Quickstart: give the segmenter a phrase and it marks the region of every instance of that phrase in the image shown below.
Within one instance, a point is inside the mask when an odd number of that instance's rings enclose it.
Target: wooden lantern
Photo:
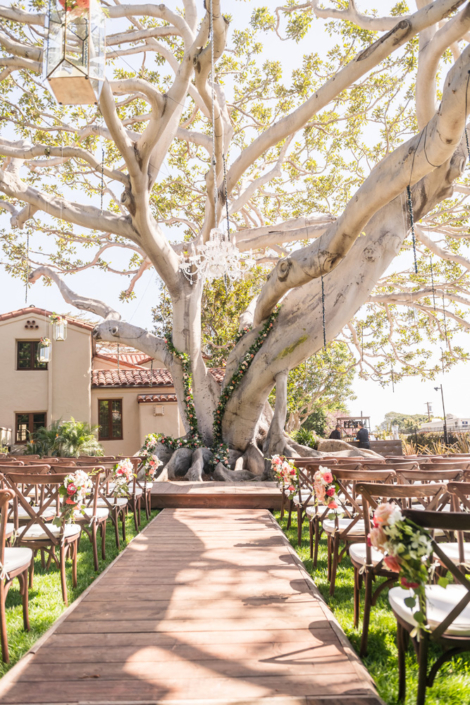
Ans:
[[[105,76],[105,18],[98,0],[59,0],[59,5],[55,7],[51,6],[48,13],[48,22],[44,55],[46,79],[52,92],[59,104],[68,105],[81,105],[97,103]]]

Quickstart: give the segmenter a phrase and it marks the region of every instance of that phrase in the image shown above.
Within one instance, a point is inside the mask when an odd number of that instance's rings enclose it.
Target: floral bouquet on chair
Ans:
[[[419,635],[419,631],[426,628],[426,608],[425,587],[429,580],[430,560],[432,553],[432,546],[430,537],[426,531],[410,520],[403,517],[400,507],[390,502],[385,502],[377,506],[373,518],[373,527],[367,538],[368,544],[385,554],[384,564],[388,570],[398,573],[400,583],[404,588],[411,589],[414,594],[406,599],[405,604],[412,609],[418,602],[418,610],[412,614],[418,625],[410,636]]]
[[[294,464],[286,459],[285,456],[274,455],[271,460],[271,468],[279,487],[291,498],[297,492],[298,480],[298,470]]]
[[[81,470],[78,470],[66,476],[63,483],[59,488],[58,492],[63,499],[60,516],[54,518],[53,524],[57,526],[61,526],[66,523],[73,523],[75,518],[75,513],[79,510],[84,516],[85,512],[83,505],[84,501],[89,494],[92,487],[92,481],[87,473]]]
[[[129,497],[129,484],[135,476],[134,473],[134,467],[130,459],[121,460],[121,461],[114,466],[112,479],[113,487],[113,491],[112,493],[114,497]]]
[[[314,492],[317,505],[319,504],[326,505],[328,509],[332,511],[338,509],[337,492],[338,487],[331,470],[324,466],[320,466],[314,476]],[[334,518],[334,514],[332,514],[330,518]]]

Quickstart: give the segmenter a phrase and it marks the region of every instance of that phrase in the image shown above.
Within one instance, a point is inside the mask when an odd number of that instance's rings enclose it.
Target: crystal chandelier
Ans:
[[[181,255],[179,267],[191,284],[197,275],[203,278],[206,282],[226,276],[231,281],[237,280],[255,264],[251,251],[245,254],[241,253],[222,230],[215,228],[210,233],[209,241],[201,246],[198,254],[189,256]]]

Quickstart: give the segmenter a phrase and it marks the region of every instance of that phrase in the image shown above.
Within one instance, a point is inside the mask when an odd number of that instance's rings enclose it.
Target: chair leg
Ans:
[[[94,570],[99,571],[98,549],[97,548],[97,524],[94,520],[91,529],[91,539],[93,551],[94,566]]]
[[[107,520],[106,520],[101,523],[101,547],[102,559],[105,560],[106,558],[106,538]]]
[[[146,517],[148,521],[150,519],[151,505],[151,490],[147,490],[145,496],[145,505]]]
[[[6,620],[6,611],[5,604],[6,600],[5,589],[5,584],[4,580],[0,580],[0,633],[2,652],[2,658],[5,663],[9,663],[9,657],[8,640]]]
[[[300,548],[302,544],[302,526],[303,514],[302,507],[298,505],[297,512],[297,531],[298,547]]]
[[[354,566],[354,627],[357,628],[359,620],[360,612],[360,591],[359,570]]]
[[[77,586],[77,570],[78,548],[78,540],[73,543],[71,549],[72,555],[72,584],[75,589]],[[95,534],[95,547],[96,545],[96,532]]]
[[[418,682],[417,705],[425,705],[425,699],[427,680],[427,666],[428,644],[428,638],[426,634],[423,634],[419,643],[419,677]]]
[[[314,520],[309,519],[309,553],[311,560],[313,557],[313,534],[314,536],[313,522]]]
[[[331,576],[332,554],[332,541],[331,536],[328,532],[327,539],[327,578],[329,582],[331,580]]]
[[[363,657],[367,652],[368,636],[368,632],[370,621],[370,615],[372,603],[372,591],[373,587],[372,582],[372,572],[368,571],[365,576],[365,591],[364,608],[363,625],[360,652],[360,656]]]
[[[318,561],[318,553],[320,537],[322,532],[320,528],[320,522],[317,516],[315,519],[315,537],[313,561],[313,565],[316,569]]]
[[[285,506],[285,495],[283,490],[281,493],[281,501],[280,516],[280,520],[282,520],[284,516]]]
[[[30,590],[33,586],[34,572],[34,555],[33,553],[33,558],[30,565],[29,570],[29,588]]]
[[[337,570],[339,555],[339,540],[335,534],[332,540],[333,545],[332,558],[332,563],[330,585],[330,589],[329,593],[331,597],[334,595]]]
[[[140,530],[141,524],[141,511],[142,497],[141,495],[138,499],[138,530]]]
[[[61,545],[60,550],[60,567],[61,583],[63,599],[65,605],[68,606],[67,592],[66,577],[66,567],[65,563],[66,547]]]
[[[113,508],[112,513],[112,520],[114,525],[116,546],[119,551],[120,548],[120,544],[119,523],[119,513],[117,508]]]
[[[126,525],[127,511],[127,507],[125,507],[122,511],[121,513],[122,531],[123,542],[125,543],[126,541]]]
[[[397,621],[397,637],[398,659],[399,685],[398,696],[398,702],[404,702],[406,695],[406,660],[405,656],[406,652],[405,639],[405,630]]]
[[[137,498],[134,498],[133,503],[134,524],[134,526],[137,533],[139,529],[138,506],[138,502]]]
[[[292,515],[293,504],[292,500],[289,500],[288,509],[288,516],[286,528],[288,531],[291,527],[291,523]]]
[[[29,614],[29,602],[28,579],[28,568],[26,568],[24,572],[18,576],[20,584],[20,589],[22,594],[23,612],[23,616],[24,628],[26,631],[30,631]]]

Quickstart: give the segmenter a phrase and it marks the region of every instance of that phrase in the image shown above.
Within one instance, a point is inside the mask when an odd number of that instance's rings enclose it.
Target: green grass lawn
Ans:
[[[329,583],[327,579],[327,554],[326,539],[322,539],[317,569],[314,569],[309,554],[308,523],[304,523],[302,548],[297,546],[297,518],[293,516],[291,529],[286,531],[287,513],[281,522],[279,512],[275,512],[275,516],[328,604],[334,613],[356,651],[359,651],[361,633],[361,629],[353,629],[353,569],[349,558],[343,559],[339,566],[334,597],[329,597]],[[362,660],[377,684],[379,694],[388,705],[397,704],[398,682],[398,672],[396,638],[396,622],[388,603],[386,589],[376,605],[372,610],[369,638],[368,655]],[[458,656],[443,666],[439,672],[432,688],[427,690],[426,705],[470,705],[470,654]],[[407,660],[407,692],[406,705],[412,705],[416,702],[417,672],[416,660],[411,645]],[[431,654],[440,654],[439,646]],[[361,595],[361,605],[365,595]]]
[[[27,632],[23,630],[22,604],[18,581],[14,579],[7,598],[6,612],[10,659],[9,665],[0,662],[0,676],[4,675],[33,645],[66,609],[62,599],[59,569],[52,564],[48,572],[42,570],[39,556],[35,561],[35,571],[33,588],[29,590],[29,610],[31,631]],[[71,575],[71,561],[67,561],[67,582],[69,605],[100,575],[94,569],[91,543],[84,533],[81,538],[77,571],[78,583],[76,589],[72,588]],[[101,560],[100,534],[98,540],[101,573],[110,564],[119,553],[116,548],[113,525],[108,521],[106,544],[106,561]],[[133,515],[129,513],[126,524],[127,543],[136,535]],[[143,511],[141,529],[148,524]],[[125,548],[121,533],[121,551]],[[152,514],[152,518],[159,514],[156,509]]]

